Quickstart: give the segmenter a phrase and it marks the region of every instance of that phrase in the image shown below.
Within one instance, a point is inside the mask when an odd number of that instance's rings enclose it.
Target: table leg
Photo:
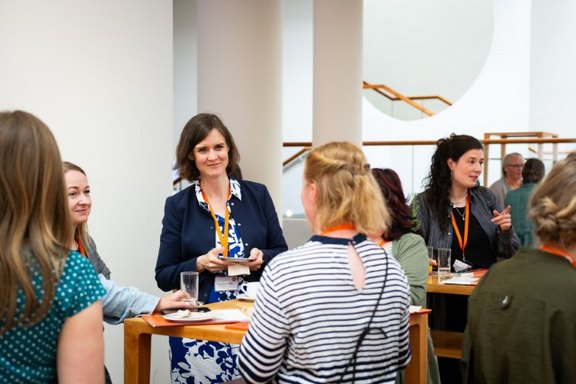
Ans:
[[[150,380],[151,339],[151,334],[143,332],[142,323],[125,322],[124,327],[124,384],[149,384]]]
[[[417,315],[412,315],[409,330],[410,345],[412,354],[412,358],[408,366],[405,371],[405,380],[406,384],[416,383],[419,384],[427,384],[428,380],[428,350],[427,346],[428,334],[428,314],[419,314]]]

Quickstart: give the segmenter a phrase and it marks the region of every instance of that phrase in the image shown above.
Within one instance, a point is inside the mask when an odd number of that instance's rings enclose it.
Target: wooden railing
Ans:
[[[433,116],[434,112],[415,102],[414,100],[429,100],[434,99],[444,103],[449,106],[453,103],[443,97],[438,95],[418,96],[406,96],[390,87],[383,84],[373,84],[363,81],[363,89],[371,89],[392,101],[402,101],[414,108],[425,114],[429,116]]]
[[[538,157],[542,157],[543,152],[542,148],[542,144],[553,144],[552,157],[552,161],[556,162],[559,157],[558,144],[576,143],[576,138],[559,138],[554,134],[543,132],[523,132],[521,133],[485,133],[485,139],[480,140],[484,146],[485,158],[483,174],[484,178],[484,185],[487,184],[490,145],[500,144],[502,149],[501,154],[507,144],[537,144],[539,148],[537,152]],[[437,140],[397,140],[395,141],[366,141],[361,144],[364,146],[427,146],[436,146]],[[312,147],[312,142],[285,142],[282,147],[304,147],[295,155],[293,155],[283,163],[285,167],[300,157],[304,152],[309,151]],[[490,135],[500,135],[501,139],[490,139]]]
[[[484,145],[485,156],[488,160],[489,146],[493,144],[497,144],[501,145],[501,154],[504,151],[506,144],[538,144],[537,156],[542,157],[542,144],[553,144],[552,158],[553,162],[557,161],[559,154],[556,144],[576,143],[576,138],[557,138],[555,134],[540,132],[529,132],[530,137],[517,137],[520,136],[527,136],[526,132],[522,133],[487,133],[484,135],[485,139],[480,140]],[[438,142],[435,140],[397,140],[395,141],[368,141],[362,142],[363,146],[433,146]],[[300,147],[300,150],[283,161],[283,166],[286,167],[290,165],[300,158],[312,148],[312,142],[284,142],[282,147]],[[484,162],[484,185],[486,185],[488,178],[488,161]],[[179,177],[173,180],[174,187],[183,180]],[[493,135],[500,135],[501,139],[489,139]]]

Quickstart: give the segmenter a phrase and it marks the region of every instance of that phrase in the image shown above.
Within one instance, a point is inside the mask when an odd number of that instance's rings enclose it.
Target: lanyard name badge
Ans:
[[[227,258],[229,254],[229,224],[230,214],[228,204],[226,204],[224,215],[224,227],[222,231],[214,210],[212,207],[206,194],[202,190],[202,195],[209,208],[210,213],[214,221],[216,233],[220,242],[220,245],[223,249],[223,258]],[[220,291],[236,290],[238,286],[238,281],[234,276],[250,274],[250,270],[249,267],[242,265],[236,264],[228,267],[228,276],[219,276],[215,281],[215,290]],[[228,200],[230,197],[230,184],[228,187]]]
[[[460,248],[462,252],[463,261],[466,262],[465,251],[466,246],[468,241],[469,232],[470,212],[470,205],[469,196],[467,196],[466,199],[465,211],[464,224],[464,236],[462,236],[460,232],[455,219],[454,214],[451,215],[451,220]]]
[[[224,258],[228,257],[228,253],[229,249],[228,245],[229,225],[229,211],[226,203],[224,218],[224,228],[222,232],[217,218],[214,210],[211,205],[207,196],[202,189],[202,195],[209,208],[210,213],[214,221],[216,233],[220,241],[220,244],[223,249],[223,256]],[[230,195],[230,185],[228,188],[228,199]]]

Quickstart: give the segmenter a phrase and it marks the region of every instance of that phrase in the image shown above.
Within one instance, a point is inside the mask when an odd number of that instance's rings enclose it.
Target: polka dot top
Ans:
[[[73,316],[103,297],[106,292],[100,283],[96,273],[88,260],[75,251],[71,251],[68,255],[60,281],[56,284],[56,293],[54,302],[46,317],[40,322],[31,327],[27,328],[16,326],[0,337],[0,383],[49,383],[57,381],[56,372],[57,341],[61,330],[67,318]],[[34,288],[42,295],[42,280],[39,273],[35,273],[33,281]],[[21,311],[24,303],[24,296],[19,289],[17,296],[17,306]]]

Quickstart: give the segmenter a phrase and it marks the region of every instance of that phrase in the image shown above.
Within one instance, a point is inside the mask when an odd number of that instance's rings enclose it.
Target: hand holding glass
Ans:
[[[198,305],[199,276],[198,272],[181,272],[180,277],[180,289],[185,292],[190,296],[190,304],[195,306]]]

